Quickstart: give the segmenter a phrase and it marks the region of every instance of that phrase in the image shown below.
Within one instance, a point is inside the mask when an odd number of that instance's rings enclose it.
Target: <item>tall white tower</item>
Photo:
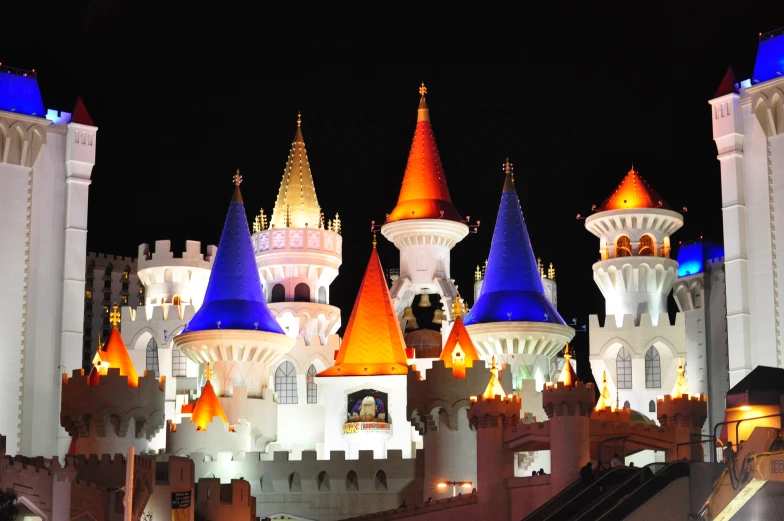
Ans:
[[[594,280],[605,298],[606,314],[604,326],[600,326],[597,315],[589,316],[590,352],[592,370],[596,381],[600,381],[606,368],[610,387],[617,387],[620,407],[627,401],[630,407],[656,419],[656,397],[661,394],[661,389],[673,386],[679,356],[687,356],[683,314],[678,314],[675,323],[671,325],[667,310],[667,299],[677,278],[678,262],[670,257],[670,236],[683,225],[683,216],[670,208],[632,167],[615,191],[585,222],[585,227],[600,239],[600,260],[593,265]]]
[[[717,149],[721,172],[723,229],[724,234],[728,344],[732,347],[729,354],[730,387],[734,386],[758,365],[782,367],[781,304],[782,271],[777,260],[784,258],[784,241],[778,241],[776,231],[784,222],[784,199],[780,188],[784,175],[784,79],[781,62],[784,55],[784,34],[780,30],[761,35],[752,79],[736,83],[730,68],[710,104],[714,139]]]
[[[400,277],[394,281],[390,292],[399,318],[402,318],[405,308],[411,305],[416,294],[423,294],[422,306],[429,305],[428,293],[440,295],[445,318],[452,321],[452,302],[459,293],[450,272],[450,250],[469,233],[468,219],[463,219],[453,206],[431,126],[429,110],[425,99],[426,89],[422,83],[416,129],[397,205],[387,218],[380,232],[400,250]]]
[[[71,439],[59,425],[60,383],[58,365],[71,369],[81,367],[83,340],[87,219],[89,188],[97,143],[97,130],[80,99],[72,114],[44,109],[35,73],[0,67],[0,216],[0,250],[2,254],[0,320],[0,411],[0,432],[7,436],[8,453],[64,455]]]

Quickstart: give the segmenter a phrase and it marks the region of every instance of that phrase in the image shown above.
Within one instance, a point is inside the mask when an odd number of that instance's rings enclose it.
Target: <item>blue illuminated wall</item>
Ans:
[[[686,244],[681,244],[678,250],[677,259],[679,264],[678,271],[678,277],[684,277],[703,273],[705,269],[705,264],[708,260],[720,258],[724,258],[724,246],[714,245],[706,242],[698,241]]]
[[[764,82],[784,75],[784,34],[771,37],[763,36],[759,44],[752,80],[752,83]]]
[[[7,72],[0,70],[0,110],[19,113],[43,118],[46,114],[37,81],[34,77],[28,76],[24,76],[15,72]]]

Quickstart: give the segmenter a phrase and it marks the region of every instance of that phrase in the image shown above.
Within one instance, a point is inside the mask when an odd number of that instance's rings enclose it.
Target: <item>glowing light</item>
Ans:
[[[467,488],[471,487],[472,485],[472,483],[470,482],[465,482],[461,484],[462,487]]]
[[[469,398],[471,402],[477,402],[477,396],[470,396],[470,398]]]
[[[449,485],[447,483],[443,482],[439,482],[437,485],[438,488],[445,488]]]
[[[707,243],[695,242],[684,246],[681,242],[678,250],[677,259],[679,264],[678,271],[678,277],[683,277],[703,273],[705,262],[710,259],[716,259],[724,256],[724,247]]]
[[[750,406],[741,406],[740,409],[742,411],[748,411],[752,409]]]

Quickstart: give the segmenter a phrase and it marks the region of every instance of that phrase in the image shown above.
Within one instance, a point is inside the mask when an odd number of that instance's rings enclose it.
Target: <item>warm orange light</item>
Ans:
[[[477,396],[470,396],[470,398],[469,398],[471,402],[476,402],[477,400]]]
[[[741,406],[740,409],[742,411],[748,411],[752,409],[752,407],[748,406]]]
[[[448,486],[447,483],[443,482],[439,482],[437,485],[438,488],[446,488]]]
[[[128,376],[128,386],[133,387],[138,387],[138,382],[139,378],[129,354],[119,331],[116,326],[113,326],[108,339],[101,350],[96,353],[96,357],[94,362],[98,362],[95,367],[95,371],[101,375],[108,375],[108,368],[119,368],[121,376]]]
[[[598,211],[614,210],[632,208],[653,208],[662,207],[666,209],[669,208],[649,185],[641,178],[636,170],[632,167],[613,194],[603,202]]]
[[[463,482],[461,485],[462,487],[467,488],[471,487],[472,485],[472,483],[470,482]]]
[[[192,411],[190,421],[197,424],[197,430],[202,431],[206,430],[207,426],[215,417],[219,417],[222,422],[228,424],[228,420],[210,382],[208,380],[202,390],[201,395],[197,401]]]

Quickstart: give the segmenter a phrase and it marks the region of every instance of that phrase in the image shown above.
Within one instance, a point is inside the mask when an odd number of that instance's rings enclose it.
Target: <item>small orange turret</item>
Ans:
[[[632,166],[631,170],[627,173],[618,187],[596,210],[597,212],[602,211],[628,209],[655,208],[670,209],[670,208],[653,189],[649,186]]]
[[[425,98],[426,88],[423,82],[419,90],[421,96],[415,133],[397,205],[387,218],[386,223],[409,219],[445,219],[460,222],[462,218],[452,203],[432,129],[429,111]]]
[[[572,355],[570,349],[568,342],[565,347],[564,354],[565,363],[558,380],[558,382],[563,384],[566,387],[574,387],[578,380],[575,372],[571,364]]]
[[[120,368],[120,375],[128,377],[128,385],[132,387],[138,387],[139,383],[139,377],[117,326],[120,321],[120,314],[118,311],[118,306],[114,304],[113,309],[109,316],[110,323],[112,327],[109,337],[103,346],[99,347],[94,358],[93,365],[90,375],[89,381],[90,385],[98,385],[98,375],[106,375],[109,368]]]
[[[227,418],[210,381],[212,374],[209,364],[205,373],[206,383],[202,389],[200,397],[192,408],[188,407],[191,413],[190,421],[197,424],[197,430],[202,431],[206,430],[207,425],[212,422],[215,417],[220,417],[223,423],[229,423]],[[186,406],[183,406],[183,412],[186,412]]]
[[[452,368],[454,378],[466,378],[466,368],[473,367],[475,361],[480,360],[480,356],[467,331],[462,320],[462,317],[464,305],[462,300],[458,295],[453,304],[453,314],[456,318],[439,359],[443,361],[446,368]]]
[[[506,397],[506,394],[502,386],[498,377],[498,367],[497,367],[495,358],[493,355],[491,362],[491,377],[487,387],[482,396],[487,400],[491,400],[496,399],[496,396]]]

